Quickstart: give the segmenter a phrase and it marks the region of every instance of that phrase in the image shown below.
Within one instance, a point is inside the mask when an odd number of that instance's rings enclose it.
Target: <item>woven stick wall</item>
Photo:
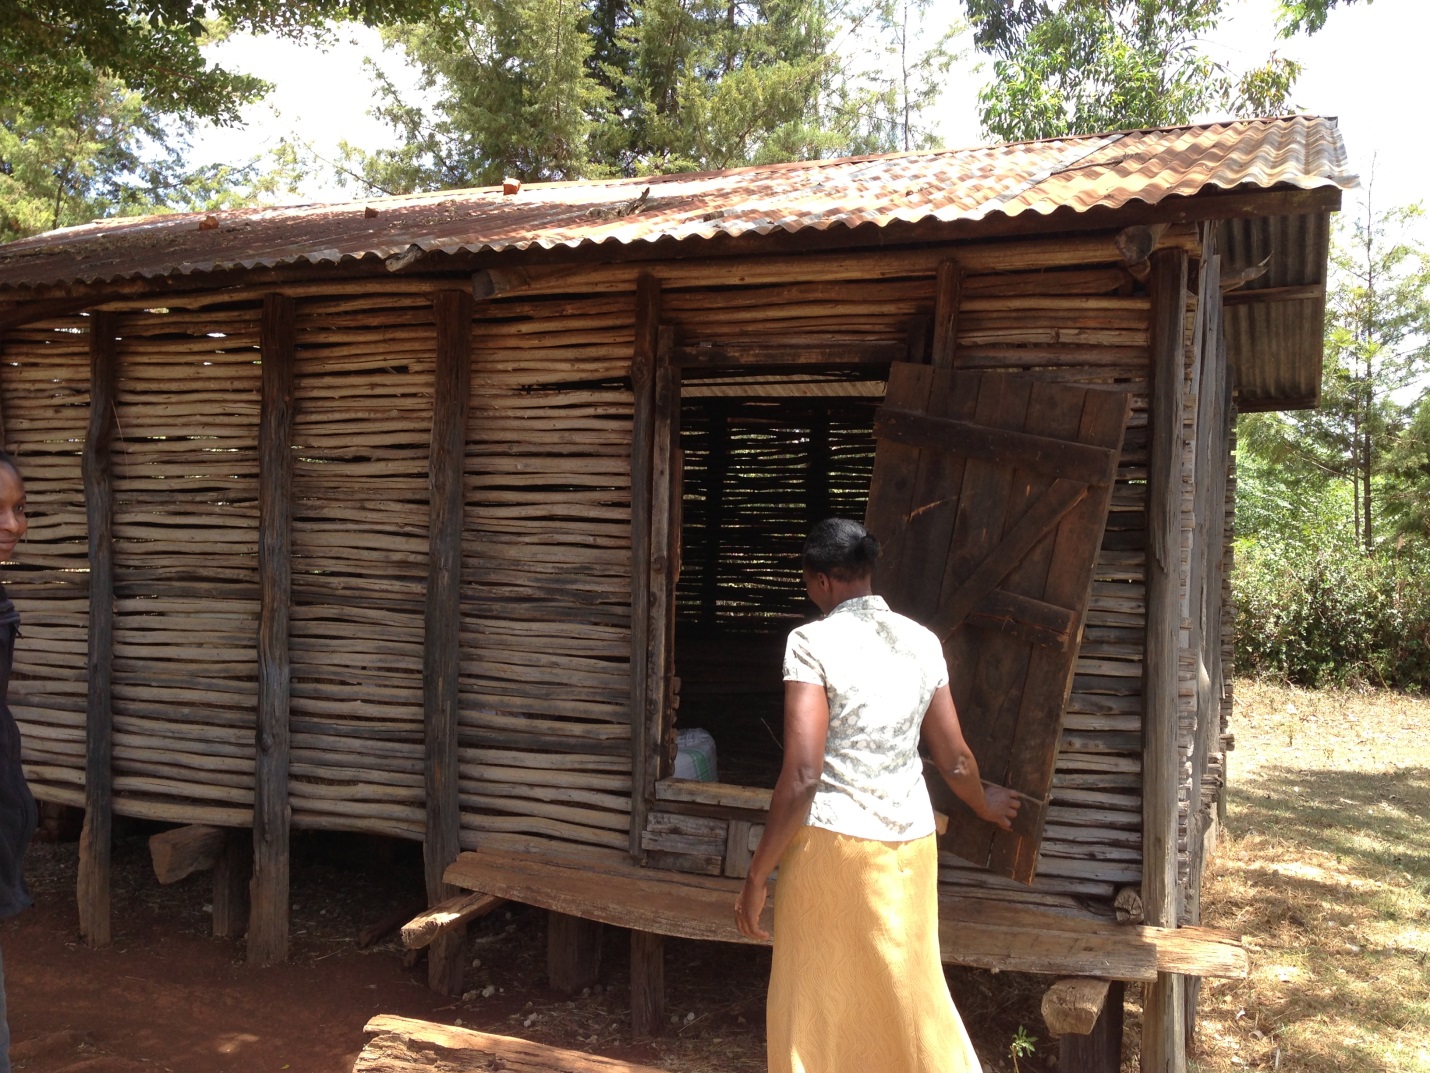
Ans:
[[[422,651],[428,555],[428,476],[435,342],[431,296],[376,293],[307,298],[295,310],[295,382],[291,653],[291,750],[289,792],[295,827],[371,831],[420,839],[424,829]]]
[[[510,847],[530,845],[535,836],[622,853],[630,823],[630,476],[632,400],[628,379],[633,342],[633,305],[629,295],[602,298],[495,301],[479,304],[472,334],[472,396],[468,427],[462,591],[461,703],[459,756],[464,846]]]
[[[255,310],[241,307],[222,311],[125,314],[118,319],[116,434],[113,442],[115,570],[114,683],[114,805],[116,813],[164,820],[180,813],[193,821],[248,824],[252,802],[253,711],[256,694],[257,431],[259,416],[259,375]]]
[[[22,616],[23,641],[17,645],[8,702],[21,727],[26,775],[40,798],[80,806],[84,801],[85,717],[87,680],[88,580],[87,527],[81,477],[81,458],[88,422],[89,351],[86,318],[77,317],[36,324],[6,333],[0,376],[5,447],[17,457],[25,476],[30,532],[2,573],[6,588]]]

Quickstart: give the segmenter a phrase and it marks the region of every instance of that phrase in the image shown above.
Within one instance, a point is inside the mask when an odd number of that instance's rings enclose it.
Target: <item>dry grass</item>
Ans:
[[[1430,1071],[1430,780],[1430,701],[1388,692],[1308,691],[1246,680],[1238,684],[1228,823],[1204,886],[1203,920],[1244,934],[1253,966],[1249,980],[1208,982],[1201,1003],[1201,1028],[1194,1068],[1202,1073],[1263,1069],[1294,1073],[1345,1071]]]

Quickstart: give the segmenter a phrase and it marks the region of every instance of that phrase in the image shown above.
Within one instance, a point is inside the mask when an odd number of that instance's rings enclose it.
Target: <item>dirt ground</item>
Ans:
[[[75,843],[36,844],[27,863],[37,907],[0,925],[16,1070],[20,1073],[348,1073],[364,1039],[361,1027],[375,1013],[394,1013],[497,1032],[692,1073],[755,1073],[764,1069],[763,1006],[769,951],[731,944],[667,941],[666,958],[668,1030],[655,1041],[633,1041],[629,1027],[628,943],[624,931],[607,928],[601,984],[589,994],[565,997],[545,987],[545,914],[517,905],[473,925],[463,998],[436,996],[425,987],[425,964],[406,964],[397,935],[360,950],[356,937],[399,907],[421,903],[419,847],[349,836],[297,836],[293,847],[291,963],[258,971],[244,964],[242,943],[211,938],[206,874],[166,887],[156,883],[145,840],[155,828],[133,823],[115,841],[113,894],[114,944],[96,952],[78,941],[74,896],[77,853]],[[1031,976],[951,970],[949,983],[989,1073],[1013,1069],[1009,1048],[1018,1029],[1038,1039],[1032,1054],[1018,1060],[1022,1073],[1052,1070],[1056,1050],[1037,1013],[1043,984]]]

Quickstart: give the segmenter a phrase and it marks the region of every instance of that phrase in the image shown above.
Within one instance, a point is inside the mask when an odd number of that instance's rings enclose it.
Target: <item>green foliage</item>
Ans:
[[[986,134],[1008,141],[1117,129],[1173,125],[1189,122],[1194,114],[1214,109],[1263,113],[1285,111],[1292,84],[1301,71],[1297,64],[1274,54],[1258,68],[1238,75],[1215,62],[1200,50],[1201,40],[1221,22],[1225,0],[1039,0],[965,0],[966,10],[976,25],[975,44],[994,59],[994,78],[980,93],[981,119]]]
[[[1397,437],[1386,458],[1383,511],[1399,544],[1410,541],[1430,547],[1430,393],[1421,398],[1405,427]]]
[[[1015,1072],[1019,1069],[1019,1059],[1030,1057],[1034,1053],[1037,1039],[1029,1034],[1024,1026],[1020,1023],[1009,1046],[1009,1052],[1012,1059]]]
[[[389,31],[386,41],[422,72],[417,96],[409,98],[378,74],[383,103],[377,111],[398,133],[400,147],[372,152],[348,144],[341,170],[387,193],[495,183],[505,176],[537,180],[719,169],[755,163],[927,146],[933,141],[919,123],[952,59],[948,33],[936,34],[933,0],[856,0],[837,10],[824,0],[450,0],[433,17]],[[855,60],[841,60],[838,45],[853,33],[875,46],[854,50]],[[933,36],[931,48],[914,45]]]
[[[91,97],[80,103],[65,120],[40,120],[26,110],[0,122],[0,241],[113,215],[129,215],[176,209],[210,209],[245,204],[281,188],[290,189],[298,177],[297,163],[290,153],[268,163],[226,164],[193,169],[186,161],[190,127],[168,119],[146,103],[139,93],[112,79],[101,79]]]
[[[1279,6],[1280,35],[1284,37],[1290,37],[1302,32],[1313,34],[1320,31],[1326,23],[1330,10],[1342,3],[1349,7],[1359,0],[1282,0]],[[1368,6],[1374,0],[1365,0]]]
[[[102,79],[118,80],[144,95],[148,107],[159,112],[236,124],[241,106],[261,96],[266,87],[260,80],[208,64],[199,46],[216,27],[303,38],[321,36],[331,19],[345,19],[375,25],[396,18],[420,17],[432,8],[431,0],[8,0],[0,6],[0,117],[10,118],[22,112],[36,121],[58,120],[93,99]]]
[[[1333,684],[1361,683],[1423,690],[1430,686],[1430,548],[1418,544],[1367,555],[1346,527],[1314,543],[1285,540],[1239,540],[1233,582],[1236,593],[1237,662],[1239,671],[1270,675],[1315,688]]]

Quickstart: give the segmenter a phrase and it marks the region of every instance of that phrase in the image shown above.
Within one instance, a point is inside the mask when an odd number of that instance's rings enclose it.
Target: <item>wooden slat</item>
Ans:
[[[1073,443],[1035,434],[911,412],[887,406],[880,409],[875,428],[877,438],[917,447],[933,446],[970,458],[1009,464],[1041,474],[1096,485],[1110,484],[1115,478],[1118,462],[1117,452],[1089,444]]]
[[[115,428],[115,387],[117,376],[116,317],[101,312],[90,319],[90,419],[82,460],[89,543],[89,620],[86,723],[85,818],[80,840],[78,894],[81,933],[91,947],[107,946],[111,940],[110,896],[113,754],[112,680],[114,611],[113,489],[111,443]]]
[[[884,365],[907,358],[907,343],[810,342],[803,344],[754,344],[703,346],[683,346],[672,348],[671,362],[676,368],[693,370],[747,366],[761,367],[763,371],[773,368],[795,368],[809,366],[827,366]]]
[[[429,463],[430,501],[428,575],[424,627],[423,697],[425,758],[426,830],[424,841],[424,866],[429,904],[438,905],[456,893],[442,881],[442,873],[460,851],[460,812],[457,743],[461,621],[460,599],[465,441],[470,396],[472,295],[468,291],[448,291],[435,294],[436,354]],[[429,987],[443,994],[460,994],[463,970],[463,930],[453,926],[432,940],[428,958]]]
[[[262,398],[259,438],[259,540],[258,571],[261,596],[258,635],[258,684],[253,805],[254,865],[247,950],[250,964],[265,965],[285,961],[288,953],[290,696],[289,612],[291,591],[293,459],[291,450],[294,413],[294,301],[274,293],[265,298],[261,322]]]

